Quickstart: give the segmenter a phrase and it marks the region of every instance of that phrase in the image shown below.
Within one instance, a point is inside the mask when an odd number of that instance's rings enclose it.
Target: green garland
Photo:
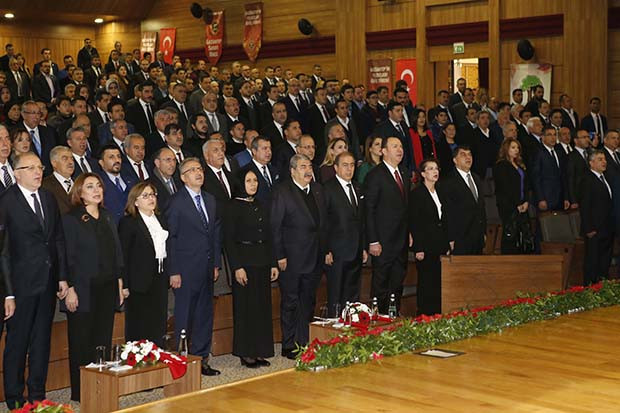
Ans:
[[[299,348],[296,363],[297,370],[319,370],[327,368],[341,367],[417,350],[485,334],[499,332],[503,329],[531,322],[550,319],[566,314],[620,304],[620,283],[615,281],[604,281],[587,287],[574,287],[564,291],[533,295],[521,295],[516,299],[506,301],[498,305],[453,312],[445,315],[421,316],[414,319],[407,319],[396,325],[367,329],[353,329],[326,341],[315,340],[307,346]]]

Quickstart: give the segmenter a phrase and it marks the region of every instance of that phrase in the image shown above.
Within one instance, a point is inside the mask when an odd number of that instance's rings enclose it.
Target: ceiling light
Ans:
[[[94,21],[95,23],[100,24],[104,22],[103,18],[96,18]]]
[[[16,16],[12,13],[7,13],[3,15],[5,16],[4,17],[8,19],[12,19]]]

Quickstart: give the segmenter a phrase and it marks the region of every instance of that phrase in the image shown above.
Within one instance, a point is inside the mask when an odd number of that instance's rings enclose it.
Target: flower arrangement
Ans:
[[[123,364],[126,364],[133,367],[136,366],[141,367],[150,364],[156,364],[161,357],[162,350],[158,348],[158,346],[152,342],[147,340],[141,340],[139,341],[130,341],[122,346],[121,359]]]
[[[423,315],[413,319],[406,319],[390,325],[367,328],[353,328],[329,340],[323,341],[316,339],[307,346],[299,349],[296,364],[297,370],[319,370],[327,368],[341,367],[356,363],[361,363],[411,351],[430,347],[449,342],[500,331],[505,328],[542,320],[551,319],[566,314],[620,304],[620,281],[604,281],[587,287],[578,286],[562,291],[549,293],[520,295],[515,299],[507,300],[499,304],[429,316]]]
[[[356,326],[363,327],[367,327],[370,323],[372,316],[372,311],[366,304],[358,302],[353,302],[355,303],[350,303],[343,309],[342,314],[342,318],[346,325]]]
[[[12,413],[75,413],[71,406],[67,405],[59,404],[53,402],[49,400],[44,400],[42,401],[36,401],[33,403],[27,403],[22,407],[11,410]]]

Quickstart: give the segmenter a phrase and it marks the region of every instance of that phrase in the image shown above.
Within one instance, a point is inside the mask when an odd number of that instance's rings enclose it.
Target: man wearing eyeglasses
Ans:
[[[189,335],[190,346],[189,353],[202,357],[202,374],[209,376],[220,375],[219,371],[210,367],[208,362],[212,341],[213,319],[213,299],[214,283],[218,278],[221,265],[221,246],[220,219],[217,213],[216,201],[214,197],[201,189],[204,182],[204,171],[198,158],[191,157],[185,159],[179,166],[181,179],[184,185],[170,199],[166,213],[169,231],[168,246],[168,269],[170,276],[170,282],[175,294],[175,338],[179,339],[181,330],[185,330]]]
[[[1,276],[6,279],[1,284],[7,287],[4,296],[4,319],[7,325],[6,346],[4,353],[4,392],[8,409],[14,409],[18,403],[22,407],[26,401],[24,394],[24,372],[28,358],[28,401],[45,399],[45,390],[50,351],[51,330],[56,297],[63,299],[67,292],[65,252],[65,245],[58,205],[52,194],[41,188],[44,166],[34,153],[26,153],[16,158],[14,165],[16,185],[11,186],[0,199],[0,249],[8,248],[12,253],[0,256],[0,266],[5,272]],[[19,306],[16,310],[16,301]]]
[[[41,112],[36,102],[32,101],[26,101],[22,106],[21,113],[23,121],[18,126],[25,128],[30,135],[32,146],[32,151],[40,158],[42,163],[45,167],[45,174],[46,176],[52,173],[52,168],[50,160],[50,152],[56,144],[55,132],[49,127],[40,125],[41,116]]]

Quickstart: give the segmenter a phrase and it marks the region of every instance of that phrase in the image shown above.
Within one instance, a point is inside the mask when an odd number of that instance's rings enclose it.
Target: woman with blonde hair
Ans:
[[[319,178],[321,183],[327,182],[328,180],[332,178],[336,175],[335,170],[333,166],[334,165],[336,156],[343,152],[348,151],[348,145],[346,141],[340,137],[329,142],[324,160],[320,167],[319,172]]]

